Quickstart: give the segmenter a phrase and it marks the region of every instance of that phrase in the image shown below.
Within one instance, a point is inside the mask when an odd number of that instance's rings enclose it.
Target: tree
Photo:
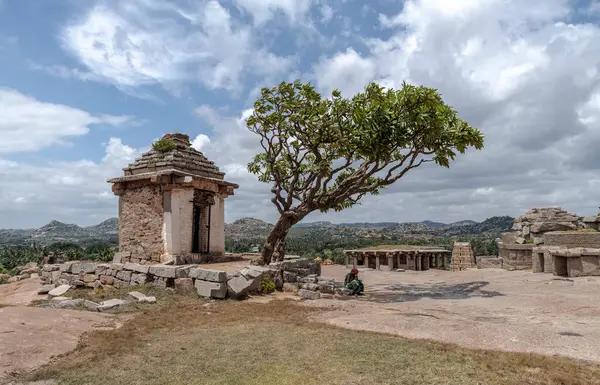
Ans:
[[[424,164],[432,162],[447,168],[457,153],[464,153],[468,147],[483,148],[484,135],[459,118],[456,111],[445,103],[435,89],[403,83],[399,90],[385,89],[373,82],[352,98],[344,98],[338,90],[334,90],[330,98],[323,98],[310,83],[295,82],[284,82],[273,88],[263,88],[254,106],[254,112],[247,120],[248,129],[259,136],[263,152],[255,156],[248,166],[250,172],[257,175],[260,181],[272,184],[273,202],[281,216],[266,239],[260,262],[267,264],[273,260],[282,260],[285,252],[285,238],[291,227],[313,211],[327,212],[331,210],[339,211],[357,204],[367,194],[377,195],[381,190],[404,176],[407,172]]]

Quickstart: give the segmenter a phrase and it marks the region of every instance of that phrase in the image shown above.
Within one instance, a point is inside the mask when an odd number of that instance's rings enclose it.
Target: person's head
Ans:
[[[353,267],[353,270],[352,268],[351,272],[353,275],[358,275],[358,269],[355,267]]]

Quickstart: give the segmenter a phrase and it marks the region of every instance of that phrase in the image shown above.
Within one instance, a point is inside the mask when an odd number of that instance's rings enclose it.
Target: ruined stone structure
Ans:
[[[522,244],[528,243],[535,244],[539,244],[543,243],[543,234],[547,232],[556,231],[565,231],[583,228],[584,224],[579,216],[567,212],[558,207],[549,207],[547,208],[534,208],[528,211],[525,215],[515,218],[513,229],[517,231],[516,236],[515,243]]]
[[[560,276],[576,277],[579,276],[600,276],[600,232],[573,231],[571,232],[549,232],[544,235],[544,244],[533,249],[533,271],[537,273],[548,273]]]
[[[477,256],[476,259],[476,265],[478,269],[495,268],[502,268],[503,263],[502,258],[501,258],[497,256]]]
[[[163,136],[163,141],[174,144],[174,148],[163,152],[152,149],[123,170],[125,175],[110,180],[114,194],[119,197],[119,252],[115,257],[115,262],[129,262],[143,264],[172,263],[179,264],[209,262],[212,256],[222,256],[224,252],[224,199],[230,195],[238,185],[224,181],[224,174],[200,152],[192,148],[188,135],[175,133]]]
[[[452,253],[451,266],[451,271],[459,271],[469,269],[475,267],[475,260],[473,252],[469,242],[455,242]]]
[[[346,267],[348,268],[350,264],[350,258],[352,258],[353,266],[377,269],[381,269],[383,265],[388,270],[402,269],[419,271],[433,268],[446,269],[446,255],[451,252],[442,248],[419,246],[407,246],[399,245],[382,248],[368,248],[356,250],[345,250],[346,260]]]
[[[536,208],[529,210],[526,214],[515,219],[513,227],[514,232],[510,233],[502,233],[501,240],[498,245],[503,268],[507,270],[527,270],[533,268],[533,249],[539,247],[545,243],[545,233],[556,231],[575,230],[586,227],[584,223],[579,216],[570,213],[557,207],[551,207],[547,208]]]

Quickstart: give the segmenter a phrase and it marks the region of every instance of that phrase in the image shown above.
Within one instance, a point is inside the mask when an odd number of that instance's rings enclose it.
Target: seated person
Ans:
[[[361,280],[358,279],[358,270],[355,266],[345,277],[344,283],[344,287],[349,290],[350,290],[352,295],[357,295],[362,294],[364,290],[364,286]]]

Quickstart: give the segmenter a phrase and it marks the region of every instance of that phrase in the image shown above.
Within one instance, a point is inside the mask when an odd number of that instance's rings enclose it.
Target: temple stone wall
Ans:
[[[140,188],[128,189],[119,197],[119,251],[123,262],[143,263],[155,263],[160,262],[160,257],[164,253],[163,230],[164,200],[161,186],[145,186]]]
[[[464,270],[475,267],[475,262],[473,252],[469,242],[455,242],[452,253],[451,266],[451,271],[459,271]]]
[[[502,258],[502,267],[507,270],[523,270],[532,269],[532,251],[535,245],[531,244],[505,244],[500,241],[499,246],[500,257]]]
[[[562,246],[572,248],[578,247],[591,248],[600,248],[600,232],[551,232],[544,234],[544,245],[549,246]]]
[[[477,256],[476,259],[477,259],[476,264],[477,268],[481,269],[490,268],[502,268],[502,258],[495,256]]]

